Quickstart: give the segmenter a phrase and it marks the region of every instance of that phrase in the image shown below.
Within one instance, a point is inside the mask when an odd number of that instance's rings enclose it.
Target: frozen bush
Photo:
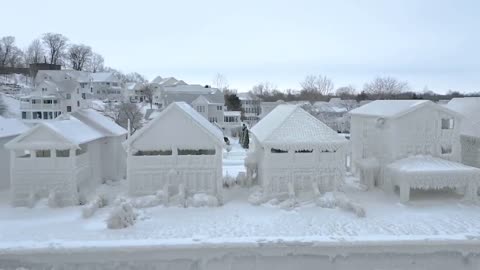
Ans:
[[[266,201],[261,190],[256,190],[249,196],[248,201],[253,205],[259,205],[265,202]]]
[[[86,205],[82,208],[82,214],[83,218],[88,218],[92,216],[99,208],[102,208],[108,205],[108,200],[105,195],[97,195],[90,203]]]
[[[243,186],[247,185],[247,178],[245,172],[239,172],[235,180],[237,184],[241,184],[239,185]]]
[[[148,195],[140,197],[139,197],[132,199],[132,205],[136,208],[145,208],[157,206],[162,204],[162,199],[155,195]]]
[[[178,194],[174,196],[173,195],[171,199],[169,205],[182,207],[186,207],[186,197],[185,188],[183,184],[180,184],[178,188]]]
[[[294,198],[289,198],[279,203],[278,206],[283,209],[289,210],[294,208],[298,205],[296,199]]]
[[[236,178],[232,176],[229,175],[227,171],[227,173],[224,177],[223,175],[223,183],[224,187],[229,187],[234,186],[236,182]]]
[[[58,191],[57,190],[53,190],[49,193],[48,200],[48,206],[52,208],[62,207],[64,206],[62,203],[61,197]]]
[[[199,207],[215,207],[219,205],[219,202],[217,198],[213,196],[207,194],[201,193],[197,193],[199,194],[194,194],[193,197],[192,197],[187,200],[187,204],[188,206]]]
[[[363,207],[358,204],[351,201],[344,193],[334,192],[327,192],[317,200],[316,204],[323,208],[331,208],[338,207],[345,210],[353,213],[359,217],[365,217],[366,213]]]
[[[130,203],[121,203],[121,204],[113,209],[106,221],[108,229],[120,229],[128,227],[134,225],[135,221],[136,221],[137,215],[134,210],[134,209]]]
[[[336,206],[336,200],[334,195],[333,192],[327,192],[316,201],[317,206],[324,208],[335,208]]]

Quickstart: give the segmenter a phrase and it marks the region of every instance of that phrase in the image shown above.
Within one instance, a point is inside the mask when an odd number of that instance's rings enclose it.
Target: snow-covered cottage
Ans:
[[[461,138],[461,143],[462,163],[474,167],[480,168],[480,97],[470,97],[468,98],[453,98],[446,106],[450,109],[459,113],[464,117],[460,128]]]
[[[28,127],[21,121],[17,119],[8,118],[4,118],[0,116],[0,189],[4,189],[10,187],[10,151],[3,146],[8,142],[20,134],[28,130]]]
[[[445,107],[426,100],[377,100],[351,111],[351,125],[352,165],[355,172],[359,174],[362,182],[369,188],[377,185],[389,190],[396,186],[400,188],[401,201],[408,201],[411,188],[427,189],[432,188],[464,188],[468,186],[474,188],[480,178],[480,170],[463,165],[459,163],[461,154],[460,139],[459,135],[462,116]]]
[[[125,139],[126,130],[122,128],[106,117],[91,109],[77,111],[71,115],[67,114],[53,121],[43,122],[39,124],[7,143],[6,147],[11,150],[11,165],[12,203],[17,206],[28,205],[33,202],[36,198],[55,193],[58,199],[65,205],[77,204],[79,192],[86,192],[103,181],[109,179],[117,179],[124,176],[124,152],[121,144]]]
[[[252,158],[257,170],[257,179],[266,194],[273,195],[287,192],[289,185],[294,187],[295,193],[310,192],[317,190],[323,192],[332,190],[344,179],[347,147],[349,142],[300,107],[295,105],[279,105],[255,125],[251,130],[253,144],[250,151],[247,166],[251,166]]]
[[[170,105],[144,127],[138,131],[124,143],[127,153],[127,177],[129,184],[129,192],[133,195],[155,194],[159,190],[168,191],[169,194],[182,193],[188,196],[197,193],[204,193],[220,197],[222,186],[222,154],[224,142],[221,130],[211,123],[185,102],[175,102]]]

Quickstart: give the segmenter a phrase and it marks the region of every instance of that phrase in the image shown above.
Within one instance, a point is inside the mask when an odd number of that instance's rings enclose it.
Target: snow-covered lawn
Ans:
[[[480,205],[462,201],[461,196],[441,193],[431,194],[421,194],[413,193],[411,202],[405,205],[399,203],[398,195],[391,196],[380,190],[375,190],[366,192],[359,189],[355,178],[348,178],[348,183],[344,190],[348,197],[363,206],[366,211],[366,217],[362,218],[341,209],[331,209],[321,208],[312,203],[307,202],[292,210],[286,210],[271,204],[256,206],[249,204],[247,200],[252,190],[245,188],[236,187],[225,190],[225,203],[222,207],[212,208],[186,208],[158,206],[150,208],[138,209],[139,215],[135,224],[131,227],[115,230],[108,229],[105,221],[111,211],[111,205],[100,209],[89,218],[82,218],[82,206],[62,208],[48,208],[46,200],[41,201],[33,208],[12,208],[8,201],[8,192],[4,191],[0,192],[0,250],[6,250],[41,247],[72,247],[138,245],[165,245],[211,243],[260,243],[276,241],[326,242],[393,240],[417,240],[432,239],[465,240],[480,239]],[[224,172],[233,176],[242,169],[244,150],[235,144],[232,150],[224,160],[225,166]],[[99,193],[118,194],[126,194],[126,180],[99,187]]]
[[[0,93],[1,97],[7,108],[7,111],[5,115],[4,116],[8,118],[20,118],[21,115],[20,110],[20,101],[12,97],[2,93]]]

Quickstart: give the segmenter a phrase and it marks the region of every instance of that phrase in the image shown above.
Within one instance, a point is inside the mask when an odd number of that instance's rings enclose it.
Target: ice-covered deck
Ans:
[[[414,156],[396,161],[387,166],[387,176],[392,187],[397,185],[400,189],[401,202],[405,202],[409,200],[411,188],[428,190],[431,189],[454,188],[459,189],[465,189],[465,197],[468,199],[476,199],[480,178],[480,169],[472,167],[455,162],[430,156]]]

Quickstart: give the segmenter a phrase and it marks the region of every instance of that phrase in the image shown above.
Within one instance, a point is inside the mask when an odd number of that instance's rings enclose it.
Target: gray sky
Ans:
[[[157,75],[177,77],[191,83],[211,84],[216,73],[224,74],[233,88],[246,91],[257,82],[268,81],[282,88],[299,88],[299,83],[307,74],[323,74],[332,78],[336,87],[351,84],[358,89],[377,75],[390,75],[409,82],[416,89],[421,90],[426,86],[438,92],[444,92],[449,89],[464,91],[480,91],[480,1],[386,0],[303,1],[261,0],[230,1],[226,0],[125,1],[115,0],[83,0],[79,1],[49,0],[14,0],[1,3],[2,24],[0,36],[15,35],[19,47],[26,47],[30,41],[45,32],[58,32],[68,37],[71,42],[88,44],[105,57],[107,65],[125,72],[139,72],[151,79]]]

